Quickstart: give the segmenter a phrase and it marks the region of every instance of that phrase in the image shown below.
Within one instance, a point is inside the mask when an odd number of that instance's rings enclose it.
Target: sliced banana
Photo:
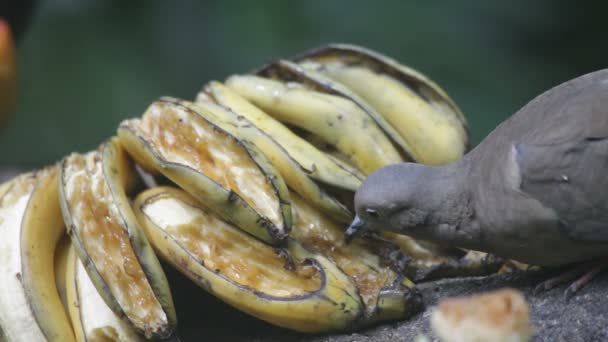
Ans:
[[[300,128],[317,135],[343,153],[365,174],[369,174],[379,168],[389,164],[401,162],[402,158],[389,139],[368,114],[352,101],[346,98],[322,92],[307,88],[305,84],[294,82],[284,83],[276,80],[250,75],[234,75],[226,80],[226,85],[280,121]]]
[[[0,232],[2,236],[0,243],[0,324],[4,339],[8,341],[74,341],[74,335],[55,284],[54,257],[55,248],[65,231],[59,208],[57,190],[57,169],[53,167],[33,173],[24,174],[12,180],[4,195],[0,199]]]
[[[404,139],[410,154],[414,161],[431,165],[445,164],[461,158],[468,148],[468,128],[462,113],[445,92],[428,78],[416,71],[400,64],[394,60],[372,51],[357,46],[337,44],[313,50],[303,54],[295,59],[306,69],[313,70],[329,77],[341,83],[350,89],[368,103],[384,117]]]
[[[234,136],[213,123],[214,117],[201,108],[197,111],[177,103],[171,99],[161,99],[150,106],[142,119],[134,119],[123,122],[117,131],[122,143],[137,162],[149,170],[156,170],[202,201],[207,206],[224,218],[253,235],[270,243],[276,244],[287,236],[291,228],[292,222],[288,190],[282,178],[262,153],[250,143]]]
[[[157,253],[200,286],[215,296],[238,309],[273,324],[303,332],[316,332],[347,329],[362,313],[362,304],[356,288],[348,276],[327,258],[309,253],[293,240],[287,239],[287,252],[280,253],[275,249],[245,234],[205,209],[193,198],[181,190],[168,187],[158,187],[145,191],[137,197],[134,205],[135,211]]]
[[[134,216],[125,192],[134,169],[115,138],[102,146],[101,151],[90,152],[84,155],[74,153],[64,159],[61,164],[60,188],[62,212],[74,246],[92,281],[103,299],[113,312],[130,323],[140,332],[148,338],[170,338],[174,334],[177,321],[169,286],[159,262]]]
[[[218,82],[210,82],[197,97],[197,103],[214,102],[230,109],[247,120],[283,148],[288,155],[311,177],[321,182],[349,190],[354,191],[359,187],[364,176],[355,169],[345,168],[341,165],[336,163],[330,158],[278,121],[248,101],[233,90]]]
[[[76,337],[77,342],[114,341],[128,342],[135,341],[145,341],[131,325],[123,320],[110,309],[91,280],[86,270],[72,246],[68,246],[66,256],[66,267],[64,275],[64,281],[66,285],[66,302]]]
[[[288,186],[312,203],[318,208],[341,222],[352,222],[352,214],[348,208],[325,190],[317,183],[310,178],[306,172],[277,141],[239,114],[228,109],[214,104],[208,101],[202,101],[196,104],[181,100],[182,105],[191,107],[202,106],[209,113],[216,116],[215,123],[234,135],[251,142],[264,153],[279,172]],[[215,84],[214,86],[232,93],[229,89],[219,84]]]

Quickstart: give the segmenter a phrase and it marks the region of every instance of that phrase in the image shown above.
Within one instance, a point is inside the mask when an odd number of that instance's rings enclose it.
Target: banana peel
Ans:
[[[208,113],[200,106],[197,111],[168,98],[157,101],[151,105],[141,119],[127,120],[120,125],[118,132],[121,143],[133,158],[146,170],[159,172],[202,201],[207,206],[225,219],[264,241],[276,245],[288,235],[292,225],[291,211],[287,187],[278,173],[263,154],[253,144],[233,136],[213,122],[214,116]]]
[[[294,62],[287,60],[277,60],[254,72],[257,75],[274,79],[285,80],[295,79],[302,83],[305,83],[308,88],[334,95],[342,97],[351,101],[355,104],[369,116],[388,137],[405,160],[409,160],[411,149],[407,143],[388,121],[362,98],[345,86],[311,67],[306,68]]]
[[[388,164],[403,162],[401,156],[388,138],[372,118],[355,103],[349,99],[313,89],[296,79],[280,80],[251,75],[233,75],[226,80],[225,84],[242,96],[281,122],[297,127],[318,136],[344,154],[366,175]]]
[[[348,244],[344,241],[343,227],[316,210],[296,194],[292,194],[292,202],[297,223],[294,227],[291,237],[312,252],[323,255],[334,261],[355,283],[365,306],[364,314],[359,320],[358,325],[367,325],[378,321],[382,321],[406,318],[419,311],[422,306],[421,296],[411,281],[403,276],[392,264],[390,260],[383,260],[366,239],[360,239]]]
[[[304,69],[313,70],[344,85],[368,103],[388,121],[407,143],[400,147],[404,147],[413,161],[431,165],[441,165],[460,159],[469,148],[468,129],[464,115],[446,93],[437,85],[419,72],[407,67],[388,57],[358,46],[342,44],[333,44],[306,52],[294,58]]]
[[[85,155],[74,153],[67,157],[61,162],[60,173],[60,202],[64,220],[73,245],[88,274],[100,295],[114,313],[131,324],[141,333],[148,338],[168,339],[174,336],[177,320],[168,283],[159,262],[132,212],[126,192],[129,186],[128,182],[134,170],[126,154],[115,138],[101,146],[100,151],[89,152]]]
[[[66,232],[62,221],[57,190],[57,167],[50,167],[37,172],[21,175],[9,182],[0,200],[0,231],[3,237],[0,241],[1,256],[0,261],[0,288],[0,325],[4,339],[10,341],[74,341],[74,336],[60,297],[55,286],[54,261],[54,253],[60,239]]]
[[[307,141],[296,134],[284,125],[254,105],[234,91],[221,83],[216,81],[208,83],[197,97],[197,103],[204,103],[213,102],[229,109],[245,119],[265,134],[284,149],[286,154],[292,159],[312,178],[323,183],[347,190],[355,191],[360,186],[364,176],[354,168],[346,168],[318,150]]]
[[[253,124],[239,113],[245,111],[235,112],[227,108],[234,108],[236,106],[222,107],[213,103],[209,100],[201,101],[195,104],[187,101],[180,101],[183,105],[195,108],[199,106],[204,107],[207,112],[213,114],[216,118],[215,123],[236,136],[249,141],[265,154],[284,179],[288,187],[305,198],[318,208],[337,220],[346,223],[352,221],[353,214],[343,203],[324,190],[322,186],[313,180],[306,171],[289,153],[279,142]],[[236,97],[238,95],[219,83],[213,83],[213,87],[216,91],[220,89]]]
[[[208,211],[192,197],[182,190],[169,187],[158,187],[147,190],[139,195],[134,202],[134,209],[157,253],[205,290],[238,309],[273,324],[302,332],[316,332],[342,330],[351,326],[362,314],[363,304],[351,279],[326,257],[312,254],[291,239],[286,240],[286,250],[280,251],[246,234]]]

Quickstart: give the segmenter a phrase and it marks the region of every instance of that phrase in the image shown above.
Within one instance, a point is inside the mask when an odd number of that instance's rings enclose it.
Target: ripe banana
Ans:
[[[63,274],[66,296],[66,304],[77,341],[79,342],[94,341],[144,341],[143,337],[137,334],[136,330],[111,310],[101,296],[89,276],[83,264],[77,256],[73,246],[68,245],[65,251],[65,269]]]
[[[176,339],[177,320],[168,284],[155,252],[204,289],[238,309],[276,325],[304,332],[348,330],[385,320],[402,319],[417,311],[421,304],[420,295],[406,275],[418,278],[494,272],[499,264],[491,264],[475,253],[449,250],[401,236],[370,237],[344,245],[343,224],[351,220],[353,193],[366,175],[380,167],[406,159],[429,164],[443,164],[459,158],[468,147],[468,130],[462,113],[439,87],[417,72],[377,53],[355,46],[333,45],[304,53],[291,61],[281,60],[270,64],[250,75],[229,77],[225,84],[211,81],[198,95],[196,103],[173,98],[162,98],[147,109],[142,118],[123,121],[117,135],[96,151],[65,157],[60,165],[24,175],[0,185],[0,275],[0,341],[71,341]],[[176,186],[153,187],[138,194],[144,184],[138,179],[131,157],[143,170],[167,177]]]
[[[308,142],[297,135],[281,123],[251,103],[234,91],[219,82],[210,82],[197,97],[197,103],[213,102],[230,109],[247,120],[271,138],[277,144],[283,148],[290,158],[297,162],[302,169],[312,178],[324,183],[349,190],[354,191],[359,187],[364,176],[355,169],[346,169],[341,165],[335,163],[333,159],[318,150]]]
[[[0,231],[2,235],[0,242],[0,319],[0,325],[4,339],[8,341],[74,341],[74,336],[55,285],[54,262],[54,251],[61,237],[66,234],[59,207],[57,188],[57,168],[51,167],[34,173],[24,174],[9,182],[0,200]]]
[[[268,322],[291,329],[307,332],[319,332],[346,328],[362,314],[362,304],[356,288],[348,276],[327,258],[309,253],[296,242],[288,238],[286,251],[281,252],[247,235],[208,211],[191,196],[179,189],[168,187],[158,187],[145,191],[135,199],[134,210],[158,254],[204,289],[232,306]]]
[[[444,91],[426,77],[414,70],[402,65],[390,58],[363,48],[349,45],[336,44],[310,51],[295,58],[305,69],[314,70],[339,82],[351,89],[386,118],[407,143],[406,148],[412,160],[425,164],[434,165],[444,164],[460,159],[468,147],[468,129],[462,113]]]
[[[138,163],[148,170],[154,170],[161,173],[195,196],[202,199],[209,208],[236,225],[253,235],[270,243],[277,244],[288,235],[292,225],[291,210],[287,188],[283,180],[261,152],[248,142],[237,138],[213,123],[214,116],[209,114],[201,107],[196,111],[170,99],[161,99],[150,106],[141,119],[127,120],[120,125],[118,132],[122,144]]]
[[[134,170],[127,156],[115,138],[101,146],[101,151],[90,152],[84,155],[74,153],[62,160],[59,181],[61,209],[73,244],[92,281],[106,303],[118,316],[127,320],[140,332],[148,338],[169,338],[173,335],[177,321],[168,284],[163,271],[132,211],[125,192]]]
[[[409,158],[409,154],[410,148],[401,136],[386,119],[364,100],[347,87],[312,68],[305,68],[294,62],[286,60],[279,60],[269,64],[255,72],[257,75],[274,79],[285,80],[297,79],[308,87],[316,90],[345,98],[353,102],[370,117],[394,144],[395,148],[399,151],[402,156]]]
[[[366,175],[383,166],[403,161],[398,152],[386,136],[368,114],[350,100],[342,97],[310,89],[303,83],[297,83],[291,80],[287,83],[277,80],[250,75],[233,75],[226,80],[226,85],[280,121],[299,127],[318,136],[344,154]]]
[[[288,151],[269,135],[254,125],[248,120],[227,108],[239,108],[235,106],[225,108],[211,103],[212,99],[205,100],[199,95],[197,104],[182,100],[180,103],[197,111],[196,107],[203,107],[206,112],[215,116],[215,123],[222,128],[234,135],[251,142],[265,154],[283,178],[290,189],[294,190],[309,201],[316,207],[341,222],[347,223],[352,221],[352,214],[346,206],[326,191],[308,175],[305,169],[290,155]],[[211,84],[215,90],[220,89],[231,96],[238,97],[238,95],[219,83]],[[320,155],[322,153],[315,149]],[[244,109],[238,112],[243,113]],[[242,101],[247,101],[241,98]]]

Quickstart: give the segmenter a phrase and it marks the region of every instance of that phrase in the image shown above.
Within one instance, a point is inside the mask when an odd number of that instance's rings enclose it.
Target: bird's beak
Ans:
[[[353,239],[360,235],[364,230],[365,226],[365,221],[361,220],[358,216],[355,216],[355,218],[351,224],[345,232],[345,239],[346,243],[350,243]]]

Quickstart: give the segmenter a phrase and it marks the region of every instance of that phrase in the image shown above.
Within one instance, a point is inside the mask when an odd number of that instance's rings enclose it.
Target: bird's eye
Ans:
[[[368,208],[365,210],[368,215],[373,218],[377,218],[379,215],[377,210],[369,208]]]

